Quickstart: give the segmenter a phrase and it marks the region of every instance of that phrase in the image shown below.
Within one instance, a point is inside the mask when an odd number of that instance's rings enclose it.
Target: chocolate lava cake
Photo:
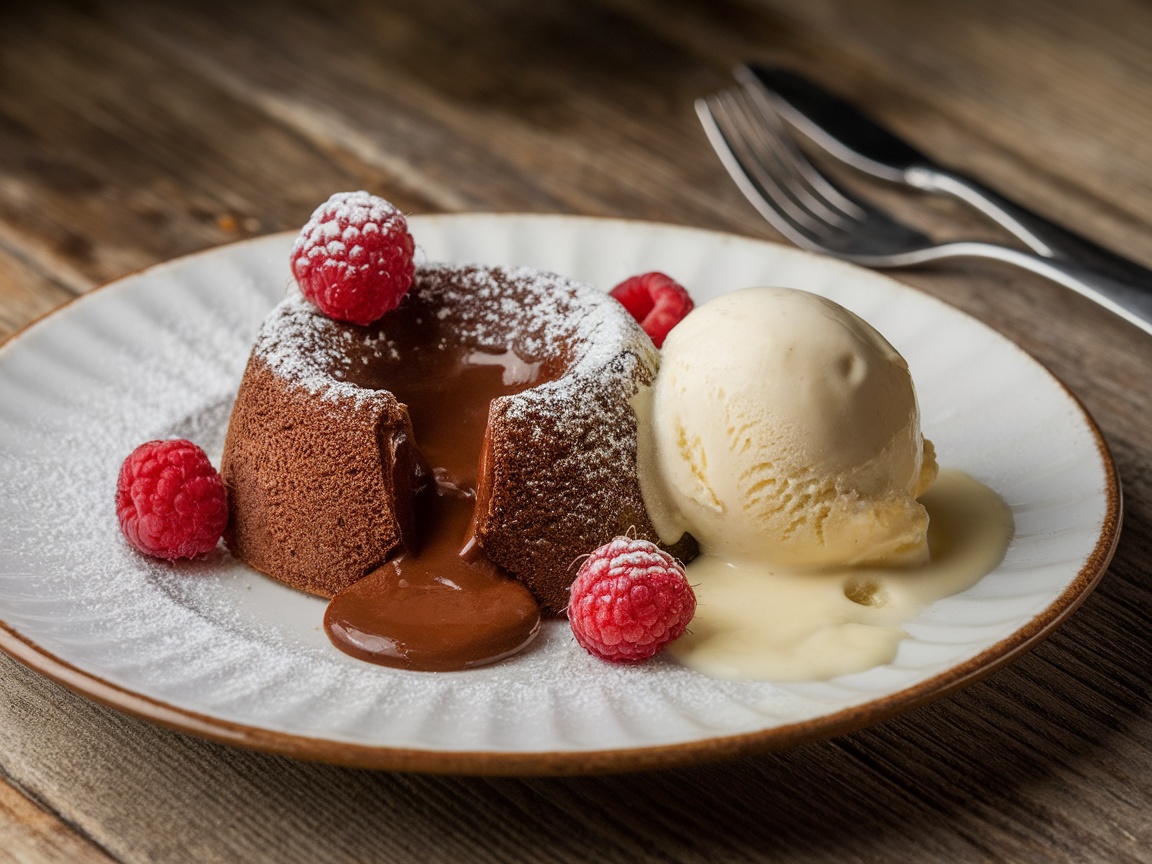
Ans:
[[[436,448],[453,447],[422,426],[424,413],[453,414],[454,409],[425,384],[423,368],[439,372],[453,365],[498,366],[505,386],[480,418],[471,478],[476,502],[470,536],[485,556],[529,587],[546,614],[563,614],[580,558],[620,533],[660,542],[644,508],[636,470],[636,418],[630,399],[654,379],[659,353],[625,309],[600,291],[567,278],[526,269],[428,265],[417,269],[414,284],[398,308],[367,328],[330,320],[295,292],[273,309],[258,334],[235,404],[221,464],[232,510],[226,540],[235,555],[258,570],[297,589],[329,598],[371,572],[419,536],[417,495],[441,479]],[[670,551],[687,561],[695,552],[695,542],[687,534]],[[432,405],[420,407],[406,393],[422,390]]]

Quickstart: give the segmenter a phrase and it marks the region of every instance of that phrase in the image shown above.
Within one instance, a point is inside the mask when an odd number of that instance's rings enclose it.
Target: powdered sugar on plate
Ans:
[[[527,651],[503,664],[461,673],[417,673],[372,666],[342,655],[319,632],[323,602],[275,584],[233,560],[222,548],[200,561],[167,565],[134,554],[118,533],[112,500],[121,459],[142,441],[176,434],[194,438],[218,460],[229,409],[260,323],[286,294],[291,236],[281,235],[217,249],[138,273],[62,309],[0,348],[0,623],[24,645],[79,670],[81,691],[86,677],[205,718],[187,728],[228,723],[298,736],[296,751],[323,756],[322,743],[353,742],[383,751],[398,748],[429,754],[423,765],[434,769],[441,753],[575,755],[588,750],[619,751],[619,767],[628,767],[635,748],[715,742],[728,736],[751,735],[751,744],[770,747],[776,733],[826,735],[847,713],[860,724],[927,697],[973,673],[972,657],[998,661],[1022,646],[1018,637],[1070,590],[1089,556],[1102,540],[1109,475],[1083,410],[1035,363],[985,326],[883,277],[772,244],[666,226],[561,217],[461,216],[411,219],[412,233],[434,259],[536,267],[570,274],[605,288],[634,273],[662,268],[690,287],[698,304],[724,290],[756,284],[794,285],[831,296],[874,322],[919,371],[926,433],[948,450],[950,463],[981,478],[1027,512],[1003,566],[972,592],[934,605],[913,622],[896,663],[834,681],[778,685],[715,681],[661,659],[642,667],[616,668],[586,655],[560,622],[552,622]]]
[[[409,748],[538,750],[600,748],[630,740],[668,741],[668,726],[640,729],[611,707],[639,687],[650,691],[650,711],[671,698],[684,718],[676,736],[699,734],[684,705],[711,715],[716,694],[695,694],[697,675],[665,661],[639,668],[615,668],[589,657],[575,644],[564,622],[550,622],[534,645],[509,662],[463,673],[414,673],[372,666],[341,655],[320,632],[324,602],[273,583],[231,558],[223,548],[199,560],[172,564],[147,559],[130,549],[119,533],[112,503],[116,474],[125,455],[144,440],[177,436],[195,439],[218,461],[230,408],[262,310],[272,307],[287,281],[268,250],[286,251],[285,239],[272,238],[164,265],[101,290],[22,334],[0,353],[0,471],[4,512],[0,524],[0,617],[10,629],[96,678],[162,702],[222,720],[313,737]],[[557,286],[556,294],[542,291],[536,328],[521,331],[526,352],[540,353],[566,321],[577,321],[576,331],[616,326],[599,311],[607,301],[569,280],[516,271],[509,278]],[[280,306],[270,331],[279,335],[314,325],[310,307],[291,295]],[[499,337],[508,322],[485,313],[471,322],[480,343]],[[268,356],[287,367],[307,360],[276,354],[267,326],[260,341]],[[605,360],[588,347],[574,368],[594,367]],[[571,718],[580,705],[601,718],[595,726]],[[315,387],[339,390],[348,385],[305,376]],[[475,271],[475,290],[494,290],[483,271]]]

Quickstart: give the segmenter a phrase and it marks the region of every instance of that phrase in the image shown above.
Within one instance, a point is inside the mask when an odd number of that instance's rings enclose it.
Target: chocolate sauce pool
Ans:
[[[528,644],[540,628],[540,610],[528,590],[483,558],[468,562],[458,554],[463,538],[467,535],[474,499],[452,491],[435,488],[422,494],[417,509],[418,526],[427,532],[427,539],[416,552],[405,552],[332,598],[323,620],[329,637],[338,648],[360,659],[384,665],[428,671],[452,671],[490,663],[513,654]]]
[[[332,598],[323,621],[330,640],[340,649],[357,658],[382,665],[425,671],[459,670],[494,662],[521,650],[540,630],[540,611],[529,590],[485,559],[469,535],[490,400],[538,385],[547,375],[541,364],[522,359],[511,350],[461,345],[440,331],[434,313],[404,305],[387,316],[388,331],[398,343],[399,358],[352,357],[350,379],[362,386],[391,390],[408,409],[417,447],[431,471],[431,482],[416,496],[415,537],[406,538],[403,552]]]

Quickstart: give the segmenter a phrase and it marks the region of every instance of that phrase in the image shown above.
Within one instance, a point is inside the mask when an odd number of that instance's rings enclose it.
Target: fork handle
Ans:
[[[1104,307],[1152,335],[1152,273],[1145,271],[1143,280],[1138,281],[1120,279],[1077,263],[1057,258],[1050,258],[1005,246],[981,242],[955,242],[936,247],[919,262],[907,261],[908,265],[934,259],[962,257],[993,259],[1023,268],[1071,289]]]
[[[1095,271],[1124,282],[1152,285],[1152,270],[1126,258],[1019,205],[967,175],[930,163],[908,168],[905,174],[908,184],[925,191],[949,194],[966,202],[999,224],[1027,245],[1039,255],[1060,260]]]

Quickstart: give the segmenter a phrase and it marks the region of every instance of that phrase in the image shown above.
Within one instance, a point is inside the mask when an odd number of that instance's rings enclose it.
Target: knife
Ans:
[[[832,157],[871,176],[930,192],[947,194],[964,201],[992,219],[1041,256],[1088,267],[1152,290],[1152,271],[1005,198],[972,177],[938,163],[849,104],[808,79],[782,68],[750,63],[736,70],[736,77],[745,85],[765,89],[779,113],[797,130]]]

